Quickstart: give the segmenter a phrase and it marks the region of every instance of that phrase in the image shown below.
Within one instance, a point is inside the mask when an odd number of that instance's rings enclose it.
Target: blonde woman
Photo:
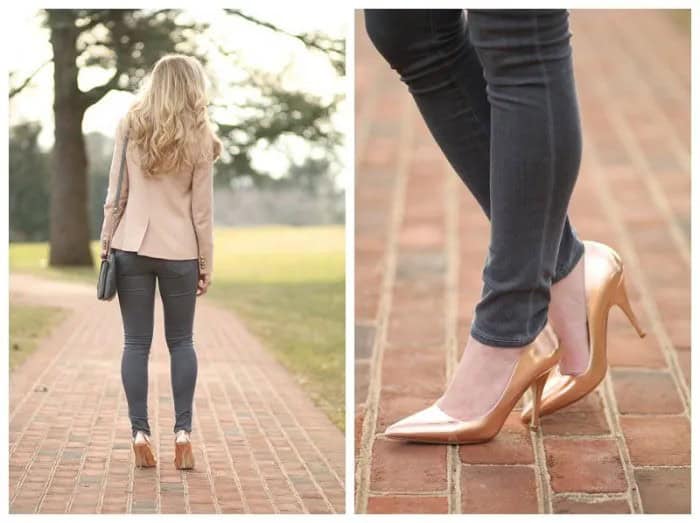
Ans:
[[[179,55],[169,55],[158,61],[137,100],[119,124],[116,134],[101,236],[103,259],[112,248],[116,259],[117,290],[124,328],[124,347],[121,366],[121,374],[129,409],[136,466],[153,467],[157,462],[151,445],[147,409],[148,362],[153,330],[154,298],[157,279],[164,310],[165,333],[171,361],[171,376],[175,413],[175,466],[179,469],[193,468],[194,460],[190,440],[194,391],[197,374],[197,361],[192,338],[196,297],[205,293],[211,283],[213,242],[212,203],[212,165],[219,155],[222,146],[211,127],[207,112],[206,81],[202,66],[195,58]],[[116,216],[112,214],[122,160],[122,150],[125,145],[124,172]]]

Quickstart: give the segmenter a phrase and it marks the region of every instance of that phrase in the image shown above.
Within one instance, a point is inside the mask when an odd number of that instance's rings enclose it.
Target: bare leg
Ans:
[[[551,286],[551,300],[549,310],[549,320],[560,340],[562,351],[562,355],[559,365],[560,374],[575,375],[583,373],[587,369],[589,358],[589,347],[586,324],[586,302],[584,272],[584,254],[572,271],[565,277]]]

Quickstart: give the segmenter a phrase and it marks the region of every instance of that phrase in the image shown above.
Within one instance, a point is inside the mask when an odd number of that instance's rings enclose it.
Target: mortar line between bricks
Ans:
[[[240,424],[238,416],[231,401],[225,386],[222,385],[221,389],[239,434],[245,439],[245,444],[252,466],[255,470],[263,488],[272,506],[275,507],[268,486],[262,475],[254,455],[248,443],[248,439]],[[233,464],[233,458],[230,452],[218,414],[213,407],[212,397],[209,385],[209,380],[202,380],[205,385],[206,396],[212,406],[213,417],[222,438],[222,444],[225,450],[227,457],[241,494],[241,499],[246,513],[250,513],[250,509],[245,492]],[[217,376],[220,376],[217,368]],[[234,378],[233,382],[238,378]]]
[[[124,513],[128,515],[131,511],[131,491],[133,488],[133,465],[134,463],[131,450],[129,448],[129,457],[127,465],[127,488],[126,495],[124,498]],[[128,419],[129,417],[129,406],[126,400],[126,394],[120,395],[120,399],[117,405],[119,412],[117,412],[117,418]]]
[[[567,491],[554,494],[555,499],[567,499],[579,501],[596,502],[602,502],[614,500],[623,500],[629,502],[629,498],[627,494],[623,492],[619,493],[606,492],[596,493],[573,491]]]
[[[53,369],[59,360],[70,347],[72,347],[76,339],[88,323],[87,317],[83,317],[85,318],[79,323],[74,331],[65,341],[57,353],[28,389],[26,393],[17,404],[13,412],[9,414],[8,424],[12,422],[17,414],[27,401],[35,392],[44,377]],[[22,428],[22,433],[34,420],[36,413],[40,411],[50,394],[45,394],[38,404],[29,418]],[[9,456],[12,456],[21,438],[19,437],[10,450]],[[59,380],[61,374],[57,372],[52,384]],[[77,309],[71,308],[71,314],[78,314]]]
[[[612,378],[608,372],[602,383],[602,394],[604,402],[604,409],[608,418],[608,423],[614,435],[627,485],[626,492],[632,513],[643,513],[643,507],[632,461],[620,423],[620,416],[612,386]]]
[[[227,443],[224,431],[221,425],[218,414],[214,408],[214,404],[210,393],[209,386],[204,386],[204,393],[208,403],[209,403],[214,421],[221,439],[222,446],[225,452],[234,482],[240,494],[242,504],[245,513],[249,513],[250,509],[238,474],[234,466],[234,462]],[[230,411],[240,433],[244,433],[241,430],[234,412]],[[201,427],[201,417],[196,413],[199,426]],[[204,448],[206,453],[206,444],[202,435],[202,441]],[[208,380],[201,380],[206,383]]]
[[[622,467],[627,483],[627,491],[629,498],[631,513],[643,513],[639,491],[630,455],[623,432],[620,425],[620,415],[612,385],[611,376],[608,371],[602,384],[602,395],[604,406],[604,412],[620,453]],[[609,188],[605,187],[605,181],[599,173],[601,168],[595,147],[589,147],[588,156],[593,164],[593,172],[598,181],[595,185],[598,191],[602,205],[615,227],[616,235],[624,245],[628,240],[625,230],[621,226],[609,193]],[[585,138],[587,133],[583,132]]]
[[[609,113],[610,119],[625,148],[629,151],[630,159],[637,168],[646,187],[655,205],[667,223],[672,238],[677,247],[678,254],[686,265],[690,267],[690,249],[689,240],[684,233],[661,185],[656,178],[646,155],[641,146],[637,143],[633,133],[629,128],[623,116],[613,109]]]
[[[579,441],[584,440],[588,441],[592,440],[605,441],[614,441],[615,437],[611,432],[607,434],[555,434],[547,435],[546,438],[548,440],[560,440]]]
[[[45,435],[37,446],[30,459],[25,464],[24,469],[21,476],[17,481],[14,488],[14,495],[11,496],[9,500],[9,509],[11,509],[12,504],[16,499],[19,494],[22,487],[27,476],[32,463],[36,460],[38,454],[41,447],[41,442],[43,442],[45,438]],[[20,437],[18,440],[22,438]]]
[[[690,250],[689,241],[684,234],[672,209],[664,191],[649,165],[647,156],[635,138],[624,118],[616,108],[615,104],[611,104],[608,113],[611,123],[622,143],[624,148],[628,151],[630,160],[640,175],[654,204],[667,224],[668,230],[680,257],[686,265],[690,267]],[[609,89],[606,83],[606,91],[609,96]]]
[[[267,437],[254,410],[251,405],[248,396],[241,385],[238,375],[236,379],[232,380],[233,385],[238,391],[242,399],[250,414],[250,416],[265,442],[275,462],[283,474],[284,470],[277,455]],[[258,466],[258,461],[255,453],[251,451],[251,457],[263,485],[270,501],[271,506],[276,514],[280,512],[266,478]],[[284,474],[286,482],[290,487],[291,491],[299,503],[302,510],[307,510],[301,497],[292,484],[288,476]],[[229,403],[233,407],[225,387],[222,387]],[[219,366],[215,366],[217,374],[221,380],[223,378],[219,372]]]
[[[691,469],[691,465],[635,465],[635,469],[658,470],[686,469]]]
[[[646,79],[648,70],[642,67],[641,60],[647,60],[649,51],[654,52],[657,46],[651,46],[642,51],[645,56],[636,59],[624,61],[626,69],[631,71],[639,78],[644,79],[635,85],[642,88],[636,92],[645,93],[647,105],[652,105],[657,116],[656,120],[663,124],[666,131],[665,135],[670,141],[678,157],[684,162],[688,162],[690,158],[688,151],[679,138],[678,133],[673,125],[669,116],[664,110],[657,97],[657,91]],[[625,30],[628,24],[619,24],[619,30],[612,34],[605,33],[617,49],[617,57],[629,57],[634,48],[642,49],[642,46],[633,44],[629,45],[628,31]],[[665,60],[659,56],[654,65],[658,74],[657,79],[661,79],[668,85],[668,79],[677,75],[669,70],[665,75],[659,71],[659,67],[665,67]],[[608,52],[604,57],[610,59],[612,63],[619,64],[621,60],[612,60],[612,53]],[[679,98],[686,99],[689,93],[676,90]],[[639,57],[639,53],[632,52],[634,56]],[[639,31],[639,27],[635,26],[635,31]],[[639,41],[643,46],[647,42]],[[670,82],[677,88],[676,82]]]
[[[400,148],[397,160],[390,224],[386,240],[387,250],[384,262],[385,271],[382,281],[380,302],[378,306],[376,329],[377,334],[373,345],[370,377],[367,389],[367,397],[357,464],[356,497],[356,513],[365,513],[367,509],[372,453],[378,415],[378,409],[381,387],[381,370],[388,329],[388,320],[392,306],[392,296],[395,278],[397,259],[397,239],[403,216],[407,173],[412,151],[413,127],[410,123],[410,108],[404,96],[402,102]]]
[[[450,493],[445,489],[433,491],[403,491],[399,492],[385,491],[377,491],[370,489],[369,493],[370,493],[372,497],[412,497],[410,498],[419,497],[427,498],[432,497],[443,497],[448,495]]]
[[[187,479],[187,472],[183,471],[180,471],[180,474],[183,487],[183,499],[185,511],[186,514],[191,514],[192,512],[190,501],[189,492],[189,485]],[[160,491],[160,481],[159,479],[158,487],[157,491]],[[158,513],[162,513],[160,507],[158,507]]]
[[[627,232],[627,227],[619,216],[615,202],[610,193],[606,177],[600,175],[601,166],[594,147],[589,147],[589,155],[594,161],[595,168],[591,170],[598,181],[596,186],[607,213],[611,217],[611,221],[621,242],[624,255],[623,259],[625,264],[633,268],[637,282],[636,286],[640,293],[641,300],[652,326],[652,330],[659,341],[668,367],[685,408],[684,413],[689,420],[689,392],[678,363],[677,356],[661,319],[654,299],[651,293],[647,279],[637,255],[635,247]]]
[[[209,484],[210,490],[216,513],[221,515],[222,511],[213,476],[208,455],[207,446],[201,428],[202,427],[201,420],[198,410],[195,406],[193,415],[198,428],[197,430],[200,442],[199,446],[201,450],[202,458],[205,464],[207,480]],[[234,470],[233,477],[233,481],[241,496],[243,495],[239,486],[238,478]],[[231,457],[229,455],[229,463],[232,463]],[[210,401],[208,397],[206,401]]]
[[[154,472],[156,483],[155,487],[156,497],[155,507],[156,513],[161,513],[161,490],[160,471],[162,464],[161,455],[162,457],[161,447],[160,412],[160,385],[159,372],[154,372],[156,399],[155,403],[156,407],[155,412],[155,430],[157,435],[156,442],[156,455],[157,463]],[[185,509],[186,513],[190,513],[187,478],[182,476],[183,488],[183,493],[185,504]],[[160,282],[158,282],[158,294],[160,294]],[[151,348],[150,353],[153,347],[153,342]],[[150,365],[150,357],[149,362]]]
[[[465,468],[469,468],[471,467],[479,469],[488,468],[492,467],[495,468],[509,468],[518,469],[529,468],[534,471],[537,467],[534,463],[527,464],[529,463],[464,463],[461,465]]]
[[[332,504],[321,487],[318,483],[314,475],[301,455],[298,449],[289,436],[289,435],[282,427],[277,418],[273,413],[269,404],[259,392],[256,387],[255,393],[263,405],[265,405],[267,411],[279,430],[284,436],[290,447],[293,451],[299,462],[308,475],[311,481],[325,502],[331,513],[335,512]],[[302,496],[296,489],[287,472],[283,461],[280,459],[276,449],[269,440],[262,427],[256,415],[255,416],[256,421],[270,450],[275,457],[281,472],[283,472],[288,484],[299,500],[303,509],[308,513],[309,509],[306,505]],[[247,369],[243,368],[242,370],[246,375],[249,382],[253,382]],[[274,389],[269,383],[266,377],[262,379],[267,382],[270,389]],[[295,418],[296,426],[301,427]]]
[[[9,506],[16,500],[29,474],[30,469],[35,462],[43,445],[46,441],[50,429],[48,426],[43,433],[41,439],[31,457],[26,463],[22,474],[16,484],[14,496],[9,501]],[[40,402],[30,418],[23,428],[22,433],[22,437],[19,437],[13,449],[8,458],[8,463],[25,434],[26,429],[31,426],[39,412],[47,401],[50,394],[46,393]],[[57,383],[61,376],[59,372],[52,384]],[[60,459],[64,445],[63,444],[56,459]],[[38,513],[38,505],[34,507],[34,512]],[[70,435],[70,425],[66,437]],[[41,494],[40,501],[43,499],[44,493]],[[50,477],[47,481],[47,486],[50,479]],[[30,390],[34,391],[34,387]],[[73,421],[71,418],[71,425]]]
[[[445,361],[445,387],[449,382],[456,368],[458,350],[456,333],[459,297],[459,221],[457,197],[458,193],[455,189],[455,176],[448,163],[444,162],[444,172],[445,180],[444,187],[446,240],[445,245],[446,256],[445,293],[445,342],[446,346]],[[447,445],[446,473],[448,497],[448,514],[461,514],[461,475],[459,449],[459,445]]]
[[[297,427],[304,436],[304,438],[308,443],[312,447],[336,480],[344,488],[344,479],[339,476],[328,460],[326,456],[318,447],[302,423],[300,423],[293,409],[290,408],[284,398],[272,384],[269,379],[269,376],[258,368],[256,368],[257,373],[259,374],[261,379],[267,382],[269,388],[272,393],[278,400],[285,409],[290,417],[295,423]],[[281,427],[281,425],[275,416],[274,418],[281,430],[286,433]]]
[[[631,513],[642,513],[643,511],[639,492],[630,455],[623,432],[620,425],[619,411],[613,389],[610,372],[607,372],[602,384],[602,396],[604,404],[604,410],[610,429],[615,437],[625,477],[627,482],[631,508]],[[621,226],[609,193],[609,189],[605,185],[604,177],[598,173],[601,168],[595,147],[590,147],[588,156],[594,165],[592,171],[598,182],[593,184],[598,190],[600,201],[605,211],[611,219],[617,237],[623,243],[623,247],[629,241],[625,231]]]
[[[126,514],[133,514],[134,479],[135,473],[135,458],[133,450],[130,447],[129,452],[128,482],[127,498],[126,501]],[[128,406],[127,411],[128,413]]]
[[[668,350],[671,342],[658,317],[657,307],[649,297],[645,282],[642,294],[645,307],[663,351],[672,378],[679,393],[688,417],[690,407],[689,392],[678,363],[677,356],[672,348]],[[630,158],[634,161],[638,155],[646,158],[640,148],[635,145],[633,137],[629,133],[624,123],[615,112],[616,117],[611,119],[617,127],[618,135],[622,137],[628,148],[632,146],[634,150]],[[659,198],[657,193],[662,192],[657,181],[645,161],[643,167],[643,178],[647,184],[652,183],[655,190],[649,190],[653,199]],[[680,234],[685,249],[680,252],[681,256],[689,265],[690,261],[689,247],[682,232],[678,233],[672,226],[671,234],[674,239]],[[673,214],[668,208],[668,201],[664,199],[665,206],[661,213],[667,218],[666,214]],[[633,250],[633,241],[628,241],[627,258]],[[637,269],[642,269],[635,257],[634,264]],[[620,223],[617,228],[625,229],[624,224],[617,218]],[[644,279],[641,270],[637,270],[638,277]],[[675,218],[673,224],[679,227]],[[662,327],[657,329],[657,324]],[[664,331],[662,336],[660,330]],[[686,147],[681,147],[684,151]]]
[[[182,480],[182,496],[184,500],[185,508],[185,514],[192,514],[192,505],[190,505],[190,489],[186,479],[182,477],[188,473],[181,471],[180,476]],[[159,484],[158,490],[160,490],[160,482]],[[160,507],[157,512],[160,513]]]
[[[355,133],[355,163],[358,164],[358,159],[364,157],[366,147],[369,140],[372,119],[367,116],[374,113],[377,103],[378,89],[369,89],[366,95],[364,105],[365,109],[360,116],[356,116],[355,121],[356,130]],[[361,456],[355,456],[356,463],[355,464],[354,478],[355,496],[356,501],[355,512],[358,512],[357,503],[359,488],[358,478]],[[371,357],[364,359],[368,362],[368,366],[371,375],[372,363],[374,356],[374,350]],[[364,435],[364,424],[363,424],[361,436]],[[365,413],[367,409],[367,397],[365,403]],[[369,395],[369,384],[367,393]],[[376,344],[372,349],[376,348]],[[355,86],[357,89],[357,82]]]
[[[666,367],[661,368],[649,367],[642,367],[630,365],[617,365],[616,363],[615,368],[616,371],[628,372],[632,372],[638,374],[654,375],[665,374],[671,375],[670,368]],[[653,415],[655,416],[672,415],[667,413],[658,413],[650,414],[640,413],[634,415]]]
[[[96,513],[101,514],[102,512],[111,465],[111,459],[119,416],[119,406],[121,402],[121,394],[116,394],[115,410],[113,418],[111,422],[112,428],[109,443],[109,450],[106,458],[103,479],[100,486],[100,491],[96,508]]]
[[[552,493],[544,446],[544,441],[541,424],[535,431],[528,429],[530,436],[533,452],[533,466],[535,477],[536,489],[538,496],[538,508],[540,513],[550,514],[553,512],[552,501]]]
[[[309,509],[306,505],[302,496],[298,491],[290,478],[282,461],[279,457],[274,446],[269,440],[259,420],[257,415],[249,402],[248,397],[244,392],[239,380],[236,381],[239,391],[251,413],[251,417],[255,422],[273,457],[285,479],[292,493],[302,509],[305,513],[309,513]],[[333,512],[332,506],[322,490],[317,483],[313,475],[297,451],[296,447],[292,443],[286,432],[281,431],[289,445],[293,449],[297,458],[328,507]],[[263,400],[256,387],[254,391],[260,402],[265,406],[267,411],[279,426],[277,418],[270,412],[269,405]],[[249,383],[253,381],[244,366],[240,369],[244,374]],[[273,506],[278,512],[279,510],[275,503],[274,497],[271,496]]]
[[[72,346],[74,342],[79,340],[80,336],[84,334],[84,329],[76,328],[66,340],[56,357],[55,356],[33,383],[25,395],[18,403],[11,416],[13,418],[36,389],[43,377],[47,375],[60,356]],[[28,427],[32,425],[41,410],[52,396],[47,392],[53,390],[54,385],[60,381],[61,373],[57,372],[52,382],[50,389],[47,385],[47,391],[36,405],[34,410],[28,420],[22,427],[21,431],[22,435],[18,437],[8,454],[8,464],[23,438]],[[8,510],[20,492],[22,487],[28,475],[32,465],[35,461],[48,435],[50,428],[47,427],[30,459],[26,462],[23,472],[15,486],[15,493],[9,501]],[[75,306],[70,309],[69,317],[64,320],[65,323],[71,319],[83,317],[82,315],[78,315],[78,310]],[[78,323],[79,328],[88,321],[84,320]],[[38,506],[34,506],[34,511],[36,514]]]
[[[669,140],[674,152],[678,158],[684,165],[689,165],[690,159],[689,153],[678,136],[678,132],[674,127],[667,113],[663,110],[656,97],[656,92],[646,79],[646,70],[642,74],[636,75],[642,80],[635,85],[643,87],[641,91],[646,95],[647,106],[652,106],[656,115],[655,121],[661,123],[666,131],[664,135]],[[617,42],[618,56],[629,55],[628,51],[624,52],[630,48],[627,44],[624,28],[617,24],[615,25],[621,29],[610,34],[613,42]],[[627,67],[633,69],[638,72],[639,66],[632,61],[627,61]],[[613,63],[621,63],[619,60]]]
[[[341,487],[345,486],[343,480],[336,472],[330,464],[326,456],[318,447],[308,433],[305,427],[299,421],[293,411],[287,404],[277,390],[271,383],[268,376],[257,368],[257,374],[260,374],[259,378],[267,383],[270,391],[284,407],[291,419],[295,422],[296,426],[304,436],[304,438],[307,442],[314,450],[316,454],[321,460]],[[288,434],[282,427],[277,417],[274,417],[276,423],[295,450],[295,452],[302,462],[304,462],[296,446],[291,441]]]
[[[601,166],[594,147],[588,147],[589,157],[593,160],[594,168],[590,170],[597,180],[595,186],[599,193],[600,199],[621,244],[624,264],[632,268],[635,275],[636,287],[639,292],[641,301],[651,325],[651,330],[658,339],[668,368],[675,386],[684,405],[684,414],[689,420],[689,395],[672,343],[660,317],[658,308],[649,288],[646,276],[638,257],[634,243],[628,235],[627,228],[618,213],[605,176],[600,175]]]
[[[377,97],[378,89],[370,89],[364,101],[365,109],[362,114],[355,117],[355,158],[363,158],[369,139],[372,119],[366,115],[370,114],[374,114],[377,103]]]
[[[673,91],[678,98],[686,99],[690,97],[690,86],[686,86],[681,77],[673,68],[667,66],[665,58],[658,53],[657,45],[648,46],[645,39],[638,39],[639,47],[643,59],[647,59],[651,55],[655,55],[654,66],[657,77],[663,81],[668,91]],[[652,32],[646,32],[644,28],[649,28],[650,19],[646,16],[643,20],[639,20],[640,24],[635,26],[635,30],[647,34],[652,34]],[[621,34],[625,34],[624,28],[629,24],[624,24],[615,23],[616,33]],[[648,70],[644,70],[642,77],[647,74]]]
[[[80,480],[89,449],[90,445],[90,441],[88,441],[81,456],[75,482],[66,507],[66,512],[70,512],[77,493],[79,489]],[[107,380],[102,380],[102,386],[97,406],[94,411],[91,422],[89,435],[91,439],[100,411],[104,403],[105,394],[107,387]],[[55,472],[65,449],[65,442],[59,456],[57,458],[47,481],[46,488],[37,505],[37,512],[40,512],[45,498],[50,486],[51,482],[55,476]],[[72,428],[75,418],[72,418],[71,424],[68,429],[65,441],[69,440],[72,430]]]

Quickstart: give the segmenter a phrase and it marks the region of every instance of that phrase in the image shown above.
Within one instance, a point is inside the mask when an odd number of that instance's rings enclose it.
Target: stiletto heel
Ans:
[[[625,314],[641,339],[646,336],[646,332],[642,328],[631,306],[628,296],[625,283],[624,272],[620,278],[616,291],[612,298],[613,300],[613,304],[618,306]]]
[[[614,250],[603,244],[586,241],[584,259],[587,324],[589,349],[589,360],[587,368],[583,373],[576,375],[559,375],[547,390],[538,406],[534,403],[525,406],[521,414],[521,420],[527,423],[536,415],[539,417],[552,413],[577,401],[594,390],[604,378],[608,370],[607,351],[608,317],[610,309],[616,304],[624,312],[640,337],[644,337],[645,333],[631,307],[625,285],[625,276],[621,258]]]
[[[531,386],[532,399],[533,403],[533,410],[530,425],[530,430],[534,431],[538,430],[540,421],[539,416],[542,394],[548,377],[551,371],[547,371],[533,382]]]

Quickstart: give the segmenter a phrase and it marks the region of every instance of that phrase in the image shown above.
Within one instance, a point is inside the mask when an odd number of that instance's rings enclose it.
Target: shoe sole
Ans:
[[[156,466],[156,460],[151,448],[149,444],[133,444],[133,448],[135,457],[135,463],[136,467],[143,468],[151,468]]]
[[[194,468],[194,458],[192,450],[192,446],[190,442],[185,443],[176,443],[175,448],[175,458],[174,462],[176,469],[183,470],[188,470]]]
[[[430,445],[473,445],[486,443],[492,440],[495,436],[488,437],[470,440],[464,440],[445,438],[433,437],[435,438],[421,437],[416,437],[393,435],[383,435],[388,440],[400,442]]]

